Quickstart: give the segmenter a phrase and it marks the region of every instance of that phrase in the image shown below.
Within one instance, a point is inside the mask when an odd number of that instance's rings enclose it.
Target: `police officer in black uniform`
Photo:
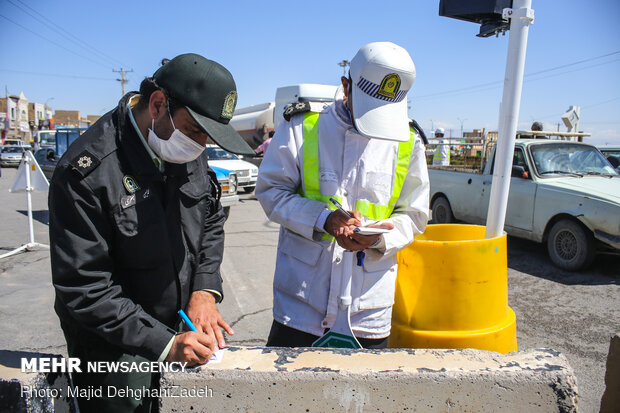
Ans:
[[[225,345],[221,329],[234,333],[220,315],[216,305],[223,297],[220,270],[224,244],[224,213],[219,201],[220,191],[215,174],[208,166],[205,146],[209,138],[230,152],[252,155],[253,151],[229,124],[238,98],[232,75],[222,65],[195,54],[183,54],[167,62],[141,84],[139,94],[132,92],[122,98],[117,108],[105,115],[70,146],[58,164],[50,185],[49,198],[52,276],[56,293],[55,308],[66,338],[69,356],[80,358],[84,373],[73,375],[74,385],[83,388],[103,389],[103,398],[98,400],[78,399],[81,411],[157,411],[157,398],[106,397],[107,388],[158,389],[158,375],[149,373],[94,373],[85,371],[87,361],[176,361],[194,364],[205,362],[217,348]],[[184,309],[199,331],[178,333],[178,309]]]

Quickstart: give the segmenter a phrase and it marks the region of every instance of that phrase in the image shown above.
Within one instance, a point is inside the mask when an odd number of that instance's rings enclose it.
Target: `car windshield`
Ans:
[[[23,151],[23,149],[22,148],[18,146],[13,146],[15,147],[3,147],[1,151],[3,152],[1,153],[22,153]]]
[[[602,155],[594,147],[572,143],[567,143],[559,144],[555,143],[553,144],[536,144],[530,146],[530,151],[534,161],[535,166],[539,175],[575,175],[579,176],[588,175],[610,175],[615,176],[619,174],[613,169]]]
[[[43,145],[54,145],[56,140],[55,137],[55,132],[41,132],[40,135],[40,144]]]
[[[207,147],[208,158],[214,160],[238,160],[239,158],[235,155],[222,149],[218,147]]]

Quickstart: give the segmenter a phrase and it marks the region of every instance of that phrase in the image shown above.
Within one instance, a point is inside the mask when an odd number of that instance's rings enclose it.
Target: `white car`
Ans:
[[[4,142],[4,146],[17,146],[23,149],[31,149],[31,147],[30,143],[18,139],[7,138]]]
[[[21,146],[13,145],[6,145],[0,147],[0,166],[4,167],[13,166],[18,166],[21,161],[25,147]]]
[[[576,271],[586,267],[593,262],[596,252],[620,255],[620,175],[594,146],[583,143],[544,139],[517,139],[515,143],[510,191],[505,219],[505,231],[510,235],[547,244],[547,251],[552,261],[557,267],[570,271]],[[483,170],[429,166],[429,172],[432,216],[435,223],[450,223],[456,220],[482,225],[486,223],[493,175],[493,153]]]
[[[226,218],[228,218],[230,213],[230,207],[239,203],[239,197],[237,194],[237,180],[236,173],[232,171],[212,165],[210,165],[211,169],[215,172],[221,189],[221,194],[220,201],[225,213]]]
[[[236,155],[224,150],[216,145],[207,145],[206,148],[209,160],[209,165],[235,171],[237,176],[237,181],[238,187],[243,189],[247,193],[252,192],[255,188],[258,175],[258,169],[255,165],[241,159]]]

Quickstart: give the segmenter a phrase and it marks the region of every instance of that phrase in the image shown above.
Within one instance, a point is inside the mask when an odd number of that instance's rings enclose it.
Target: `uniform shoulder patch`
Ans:
[[[84,177],[86,176],[100,165],[101,162],[100,159],[88,151],[84,150],[77,156],[69,162],[70,165]]]
[[[284,111],[283,116],[286,121],[289,121],[294,115],[307,112],[311,110],[311,106],[309,102],[296,102],[298,103],[293,103],[286,105]]]

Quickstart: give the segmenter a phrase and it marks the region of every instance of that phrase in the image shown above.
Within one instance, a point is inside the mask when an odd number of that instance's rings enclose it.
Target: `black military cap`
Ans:
[[[254,155],[254,151],[232,127],[229,122],[233,115],[237,101],[237,94],[235,82],[230,72],[224,67],[218,63],[207,59],[199,55],[190,53],[180,55],[167,62],[154,73],[153,78],[158,85],[163,88],[176,100],[183,104],[193,118],[212,139],[220,146],[226,150],[234,153],[246,155]]]

